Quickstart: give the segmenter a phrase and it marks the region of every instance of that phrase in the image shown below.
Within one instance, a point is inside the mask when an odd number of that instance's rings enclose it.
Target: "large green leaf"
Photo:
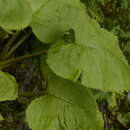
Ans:
[[[80,0],[48,0],[48,2],[46,2],[40,7],[36,13],[34,13],[31,26],[32,26],[33,31],[40,40],[45,43],[51,43],[55,42],[61,38],[64,34],[64,33],[70,29],[73,29],[75,34],[75,42],[78,44],[88,45],[92,47],[101,47],[107,49],[113,53],[118,57],[122,58],[124,62],[126,62],[119,48],[118,43],[117,37],[116,37],[109,32],[101,28],[100,27],[96,21],[92,19],[87,15],[86,10],[83,5],[78,1]]]
[[[13,100],[15,100],[17,98],[18,94],[18,85],[14,77],[11,75],[0,70],[0,101]]]
[[[54,96],[48,95],[46,95],[35,100],[30,104],[26,112],[26,119],[28,123],[30,128],[32,128],[32,130],[72,130],[102,130],[102,128],[98,126],[97,122],[95,122],[95,120],[96,114],[94,117],[94,118],[90,116],[93,111],[92,105],[91,107],[91,111],[87,112],[80,108],[76,105],[70,103],[60,99]],[[97,113],[93,113],[95,114]]]
[[[66,79],[69,79],[74,81],[78,81],[78,80],[84,85],[90,88],[101,89],[99,90],[110,91],[118,91],[129,90],[130,88],[130,79],[129,81],[130,73],[130,69],[128,65],[122,57],[124,56],[117,55],[119,56],[115,55],[113,51],[100,46],[96,46],[96,47],[88,45],[80,45],[75,43],[69,44],[65,43],[64,40],[60,40],[55,44],[51,47],[48,53],[48,63],[51,68],[57,75],[62,77]]]
[[[117,38],[111,33],[103,29],[93,20],[86,14],[86,11],[80,2],[76,1],[77,4],[72,4],[70,0],[70,2],[63,0],[59,0],[53,1],[51,0],[46,3],[34,14],[33,18],[32,27],[34,32],[41,41],[49,43],[54,42],[61,38],[70,28],[74,30],[75,43],[71,45],[67,45],[61,41],[59,42],[50,49],[48,59],[48,63],[53,71],[59,76],[68,79],[75,81],[80,77],[82,77],[81,82],[86,86],[107,91],[121,91],[130,89],[130,84],[129,86],[130,81],[128,77],[130,76],[130,70],[128,64],[123,55],[119,47]]]
[[[49,70],[47,66],[42,65],[43,74],[47,76],[48,86],[48,94],[37,99],[32,101],[32,102],[29,106],[26,112],[26,119],[28,123],[30,128],[34,130],[44,130],[42,129],[49,130],[53,130],[51,129],[58,130],[102,130],[103,123],[102,120],[101,116],[97,109],[96,103],[90,91],[85,87],[79,84],[77,84],[71,81],[60,78],[56,76]]]
[[[56,41],[62,36],[64,32],[70,28],[71,28],[75,29],[77,40],[81,40],[84,36],[85,35],[81,32],[84,31],[84,25],[86,20],[84,16],[86,16],[86,11],[84,7],[79,1],[80,0],[49,0],[49,1],[42,5],[40,9],[33,15],[32,26],[33,31],[40,40],[45,43],[51,43]]]
[[[6,29],[18,29],[16,30],[22,29],[26,27],[30,24],[32,17],[32,10],[30,5],[27,0],[0,0],[0,26]]]

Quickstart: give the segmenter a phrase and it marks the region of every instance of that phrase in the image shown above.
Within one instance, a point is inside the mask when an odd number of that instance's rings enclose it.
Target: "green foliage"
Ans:
[[[26,111],[26,120],[30,128],[34,130],[44,130],[42,129],[51,130],[53,129],[58,130],[103,130],[103,122],[101,114],[98,109],[96,102],[97,101],[104,99],[108,102],[112,102],[107,106],[111,108],[116,105],[115,96],[115,92],[120,93],[126,90],[130,90],[130,68],[119,46],[119,42],[117,38],[114,34],[118,35],[121,40],[124,39],[127,41],[127,45],[122,47],[124,52],[129,50],[129,33],[128,28],[123,26],[119,22],[121,18],[114,19],[112,24],[110,24],[110,19],[104,17],[107,13],[115,17],[118,12],[116,9],[117,4],[117,0],[115,0],[113,5],[111,0],[82,0],[83,4],[78,0],[4,0],[0,0],[0,27],[2,27],[0,37],[4,42],[7,40],[9,42],[0,49],[2,53],[0,59],[0,67],[3,68],[22,59],[27,58],[41,54],[45,54],[44,52],[27,55],[18,58],[8,59],[15,50],[28,39],[32,45],[35,41],[29,39],[33,31],[34,35],[41,41],[36,40],[37,44],[41,42],[46,44],[43,48],[39,46],[40,50],[46,50],[46,56],[40,59],[40,69],[47,84],[47,88],[45,94],[33,100],[28,107]],[[18,86],[14,77],[9,74],[4,72],[1,69],[0,74],[0,101],[15,100],[18,96]],[[118,121],[123,124],[127,124],[129,120],[129,113],[126,115],[118,115]],[[121,10],[128,10],[130,1],[127,0],[120,0]],[[9,36],[7,31],[11,29],[11,33]],[[13,30],[20,30],[14,34]],[[105,27],[112,32],[110,32],[104,29]],[[8,35],[8,39],[3,39]],[[112,14],[114,9],[116,13]],[[102,28],[100,26],[97,21],[101,24]],[[126,31],[122,31],[124,27]],[[29,28],[25,29],[29,26]]]
[[[128,112],[129,113],[122,115],[124,114],[121,115],[120,113],[117,118],[118,118],[119,122],[127,126],[128,122],[129,124],[130,118],[130,113]]]
[[[94,121],[95,119],[91,117],[92,109],[90,109],[89,114],[87,113],[76,105],[72,104],[67,101],[65,101],[50,95],[46,95],[35,100],[30,104],[27,110],[27,120],[29,124],[30,128],[31,128],[34,130],[41,130],[45,129],[50,130],[54,129],[59,130],[63,130],[61,129],[68,130],[94,130],[101,129],[100,127],[96,127],[96,124],[99,125]],[[94,126],[93,124],[94,122]],[[33,113],[35,114],[32,114]]]
[[[15,100],[18,96],[18,85],[14,77],[11,75],[0,70],[0,101],[4,101],[11,100],[9,101]],[[0,121],[3,120],[4,120],[4,119],[0,113]]]
[[[91,17],[92,17],[98,21],[98,22],[102,23],[104,19],[104,15],[101,9],[101,5],[100,7],[101,3],[104,3],[104,1],[110,1],[108,0],[81,0],[86,6],[87,7],[87,11]]]
[[[78,130],[91,130],[102,129],[103,124],[101,118],[99,114],[96,106],[96,102],[94,101],[94,97],[92,96],[91,91],[87,90],[84,86],[80,85],[68,80],[63,79],[54,75],[44,63],[42,63],[41,66],[47,69],[43,73],[43,74],[48,75],[47,78],[48,86],[47,95],[39,98],[33,101],[32,102],[29,106],[26,112],[26,117],[27,121],[29,124],[30,128],[37,130],[47,129],[48,130],[54,129],[61,130],[61,129],[68,130],[73,130],[71,129]],[[33,111],[35,114],[32,115]],[[42,61],[43,62],[46,60]],[[92,124],[94,123],[95,125]]]
[[[0,114],[0,121],[4,120],[3,116]]]
[[[71,28],[74,29],[77,41],[84,40],[84,34],[82,33],[84,28],[82,25],[85,25],[86,20],[85,15],[86,17],[86,11],[83,7],[81,3],[77,0],[68,1],[60,0],[54,0],[56,1],[50,0],[41,6],[41,8],[35,13],[34,13],[31,26],[32,26],[33,31],[40,40],[45,43],[51,43],[56,42],[62,35],[63,37],[64,32]],[[72,1],[76,1],[75,3]],[[43,16],[45,17],[42,17]]]
[[[1,76],[0,81],[0,101],[13,100],[15,100],[17,98],[18,94],[18,85],[14,77],[9,74],[2,71],[0,71],[0,78]]]
[[[32,11],[31,7],[27,1],[27,0],[0,0],[0,26],[6,29],[11,29],[9,30],[13,29],[14,31],[14,29],[18,30],[22,29],[26,27],[30,24],[32,16]]]
[[[48,63],[53,71],[58,75],[64,78],[69,79],[74,81],[78,81],[80,74],[82,76],[80,80],[82,84],[86,86],[86,87],[98,89],[106,91],[118,91],[129,90],[130,85],[129,87],[130,82],[129,81],[130,71],[128,65],[122,60],[113,54],[113,52],[106,49],[99,48],[98,46],[93,47],[85,45],[79,45],[75,43],[69,44],[65,43],[62,39],[55,44],[51,47],[48,53]],[[117,77],[120,77],[119,80],[117,80]],[[96,73],[97,74],[99,75],[97,77]]]

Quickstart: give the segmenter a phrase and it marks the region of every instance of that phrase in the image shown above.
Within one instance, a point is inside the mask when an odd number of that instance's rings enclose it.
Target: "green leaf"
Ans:
[[[0,28],[0,38],[3,39],[7,37],[8,35],[8,34],[4,29]],[[1,43],[0,42],[0,44],[1,44]]]
[[[4,120],[3,116],[0,114],[0,121]]]
[[[91,88],[95,88],[107,91],[122,91],[130,88],[129,83],[129,78],[130,72],[127,61],[125,59],[119,48],[117,37],[116,37],[111,33],[103,29],[93,20],[86,14],[86,10],[80,3],[73,5],[67,1],[63,0],[59,1],[59,0],[54,1],[50,0],[44,5],[35,13],[33,18],[32,27],[34,32],[41,41],[48,43],[54,42],[61,38],[68,29],[73,29],[75,34],[75,45],[63,47],[58,44],[59,47],[54,47],[50,50],[49,55],[48,63],[53,71],[59,76],[64,78],[74,80],[72,81],[77,81],[78,78],[83,75],[82,82],[85,86],[90,86]],[[98,72],[99,76],[96,75]],[[120,82],[117,81],[120,80]]]
[[[31,5],[33,12],[35,12],[44,4],[49,0],[28,0]]]
[[[49,1],[42,5],[38,10],[36,13],[34,13],[31,26],[38,39],[45,43],[53,43],[60,39],[64,36],[65,32],[71,29],[74,31],[75,35],[75,41],[77,44],[88,45],[94,47],[101,47],[107,49],[113,53],[118,57],[123,59],[124,62],[126,62],[119,48],[118,43],[117,37],[115,36],[111,33],[101,28],[100,27],[98,23],[87,15],[85,7],[78,1],[80,0],[49,0]]]
[[[42,69],[43,74],[47,76],[48,92],[48,94],[37,99],[32,101],[32,102],[29,106],[26,112],[26,119],[28,123],[30,128],[34,130],[44,130],[42,129],[48,130],[53,130],[51,129],[59,130],[63,130],[61,129],[68,130],[95,130],[99,129],[102,130],[103,126],[103,121],[100,114],[97,109],[96,103],[90,91],[85,87],[79,84],[77,84],[71,81],[60,78],[54,75],[49,68],[42,63]]]
[[[27,0],[0,0],[0,26],[6,29],[16,30],[14,29],[18,30],[22,29],[26,27],[30,24],[32,17],[32,10],[30,5]]]
[[[56,96],[47,95],[45,96],[43,96],[33,101],[32,102],[29,106],[26,112],[26,119],[28,123],[30,128],[33,130],[44,130],[42,129],[49,130],[53,130],[51,129],[58,130],[100,130],[98,129],[102,130],[101,128],[96,126],[97,124],[94,120],[95,116],[93,119],[90,115],[88,111],[87,114],[85,111],[77,106],[55,97]],[[89,112],[92,113],[92,111]],[[93,107],[92,105],[91,107]]]
[[[31,24],[33,31],[40,40],[45,43],[51,43],[56,41],[63,35],[65,31],[71,28],[75,29],[77,40],[81,40],[85,35],[82,31],[84,32],[84,26],[81,26],[85,24],[86,24],[86,20],[85,15],[86,17],[86,12],[85,7],[78,1],[80,0],[49,0],[49,1],[42,5],[40,9],[33,15],[32,24]]]
[[[126,113],[119,113],[117,117],[117,120],[122,124],[125,126],[127,126],[128,123],[129,125],[130,117],[130,112]]]
[[[87,15],[85,7],[78,1],[80,0],[50,0],[44,4],[34,13],[31,26],[38,39],[45,43],[53,43],[60,39],[64,36],[65,32],[71,29],[74,30],[75,36],[75,42],[78,44],[94,47],[101,47],[104,49],[108,49],[112,53],[123,60],[125,63],[126,61],[119,48],[117,37],[115,36],[111,33],[101,28],[100,27],[98,23]]]
[[[85,45],[80,45],[75,43],[69,44],[65,43],[62,39],[55,44],[54,45],[53,44],[48,53],[48,59],[47,61],[52,70],[56,73],[56,75],[60,76],[66,79],[69,79],[73,81],[79,81],[84,85],[89,88],[93,88],[98,89],[105,91],[112,91],[117,92],[130,89],[130,79],[129,81],[130,73],[130,69],[128,65],[123,57],[123,55],[115,55],[114,49],[112,52],[113,47],[111,50],[107,48],[101,47],[101,46],[97,44],[97,46]],[[120,51],[119,49],[117,53]]]
[[[13,100],[15,100],[17,98],[18,94],[18,85],[14,77],[9,74],[4,72],[0,70],[0,101]]]

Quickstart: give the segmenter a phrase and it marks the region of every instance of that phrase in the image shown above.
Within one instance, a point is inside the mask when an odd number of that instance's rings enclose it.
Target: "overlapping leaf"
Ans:
[[[14,29],[12,30],[16,29],[19,30],[24,28],[30,24],[32,16],[32,10],[30,5],[27,0],[0,0],[0,26],[6,29]]]
[[[33,101],[32,102],[29,106],[26,112],[26,119],[28,123],[30,128],[34,130],[44,130],[42,129],[51,130],[53,129],[58,130],[63,130],[61,129],[68,130],[93,130],[102,129],[102,120],[101,116],[97,110],[96,104],[93,97],[92,96],[90,91],[83,86],[79,84],[74,83],[74,82],[57,77],[46,67],[45,66],[43,67],[42,65],[42,70],[44,70],[47,72],[43,73],[47,76],[48,82],[48,94],[37,99]]]
[[[2,71],[0,71],[0,101],[13,100],[15,100],[17,98],[18,94],[18,85],[14,77],[9,74]]]
[[[130,89],[129,80],[130,70],[126,61],[119,47],[117,38],[109,32],[103,29],[93,20],[86,14],[86,10],[80,2],[75,0],[75,4],[71,3],[73,1],[58,0],[52,1],[54,0],[49,0],[34,14],[32,23],[32,27],[34,32],[40,40],[46,43],[51,43],[55,42],[59,39],[64,36],[65,32],[70,29],[74,30],[75,39],[75,43],[72,45],[62,45],[67,43],[64,43],[62,41],[55,45],[50,49],[48,59],[48,63],[53,71],[59,76],[68,79],[75,81],[81,76],[82,76],[81,82],[86,86],[90,86],[91,88],[95,88],[107,91],[121,91],[125,89]]]
[[[110,91],[118,91],[129,90],[130,88],[130,79],[129,81],[130,73],[130,69],[122,57],[121,57],[114,55],[114,52],[110,51],[107,49],[96,46],[96,47],[91,46],[87,45],[80,45],[75,43],[69,44],[65,43],[62,39],[55,44],[53,45],[49,51],[48,56],[48,63],[51,68],[58,76],[75,81],[80,80],[82,84],[90,88],[101,89],[99,90]]]
[[[33,30],[33,31],[40,40],[44,43],[51,43],[55,42],[61,38],[64,34],[66,30],[67,32],[69,29],[73,29],[75,34],[75,42],[78,44],[88,45],[94,47],[101,47],[104,49],[108,49],[112,53],[123,60],[125,62],[123,55],[122,55],[118,45],[118,41],[116,37],[109,32],[105,30],[100,28],[96,21],[92,19],[87,15],[85,7],[79,1],[79,0],[49,0],[43,4],[33,16],[33,18],[31,26]]]
[[[43,5],[38,11],[34,14],[32,22],[32,27],[33,31],[40,40],[45,43],[51,43],[57,41],[63,34],[66,30],[70,28],[74,28],[76,33],[77,39],[78,40],[82,39],[83,36],[86,35],[81,32],[84,31],[84,26],[85,21],[86,21],[84,16],[86,13],[86,11],[83,6],[79,1],[80,0],[50,0],[44,4]]]
[[[27,119],[29,126],[33,130],[44,130],[42,129],[49,130],[53,130],[51,129],[58,130],[94,130],[101,129],[102,128],[96,125],[100,125],[96,123],[98,122],[93,121],[96,116],[96,114],[93,120],[88,111],[86,114],[86,112],[77,106],[69,103],[65,101],[50,95],[46,95],[46,96],[41,97],[33,101],[29,106],[26,113],[27,113],[26,119]],[[91,110],[90,113],[92,112]],[[93,107],[92,105],[91,107]]]

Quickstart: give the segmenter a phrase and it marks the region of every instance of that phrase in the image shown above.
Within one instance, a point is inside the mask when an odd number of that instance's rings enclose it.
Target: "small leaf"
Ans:
[[[0,121],[3,121],[4,119],[2,115],[0,113]]]
[[[18,85],[14,77],[11,75],[2,71],[0,71],[0,101],[13,100],[15,100],[17,98],[18,94]]]
[[[14,29],[18,30],[22,29],[26,27],[30,24],[32,17],[32,10],[30,4],[26,1],[28,0],[0,0],[0,26],[4,28],[5,29],[16,30]]]

